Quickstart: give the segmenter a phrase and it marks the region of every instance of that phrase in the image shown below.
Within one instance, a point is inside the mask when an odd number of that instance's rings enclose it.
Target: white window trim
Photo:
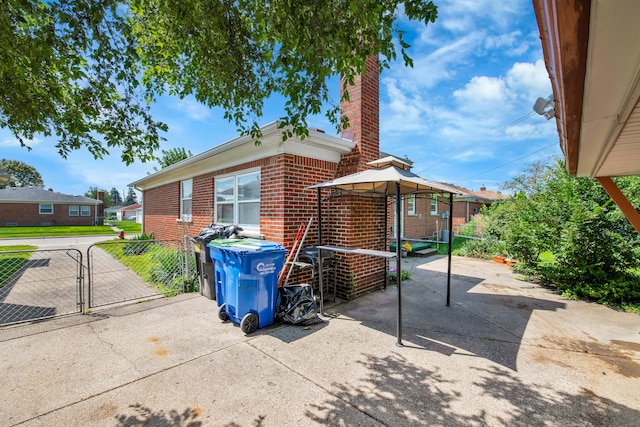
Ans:
[[[415,194],[409,194],[411,195],[407,195],[407,215],[410,216],[415,216],[416,214],[416,198]]]
[[[439,201],[438,200],[438,196],[435,194],[433,194],[430,203],[430,214],[433,216],[438,216],[439,207],[438,205]],[[434,213],[433,205],[433,201],[435,199],[435,211]]]
[[[91,215],[91,206],[85,205],[81,205],[80,208],[80,216],[85,217],[90,217]]]
[[[54,204],[52,203],[40,203],[39,206],[39,214],[44,215],[53,215],[54,213]],[[51,212],[43,212],[42,210],[43,206],[50,206],[51,208]]]
[[[238,197],[238,177],[246,175],[258,173],[260,177],[260,181],[262,183],[261,168],[252,168],[232,173],[216,176],[214,182],[213,196],[214,204],[214,218],[217,219],[218,202],[216,196],[217,186],[217,181],[228,178],[234,178],[234,198],[233,202],[226,202],[221,204],[233,204],[234,220],[233,224],[236,224],[249,231],[259,231],[260,227],[260,224],[240,224],[237,222],[239,213],[238,204],[239,206]],[[261,205],[261,194],[259,194],[259,198],[257,199],[242,201],[245,203],[253,203],[257,202]]]
[[[190,214],[185,214],[183,210],[184,207],[182,203],[186,200],[191,200],[192,204],[191,208],[193,213],[193,179],[192,178],[179,181],[180,189],[180,215],[177,222],[182,222],[189,223],[193,221],[192,213]],[[190,180],[191,184],[191,197],[185,199],[183,192],[183,183]]]
[[[80,207],[77,205],[69,205],[69,216],[71,217],[75,217],[80,215]],[[75,213],[72,213],[72,208],[75,208]]]

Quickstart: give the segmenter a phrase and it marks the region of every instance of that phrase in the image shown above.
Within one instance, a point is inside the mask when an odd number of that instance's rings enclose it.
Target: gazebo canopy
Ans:
[[[377,168],[363,171],[322,183],[314,185],[308,188],[316,188],[318,192],[318,242],[322,243],[321,232],[321,211],[320,207],[321,201],[320,193],[322,189],[331,189],[362,194],[369,194],[387,197],[396,197],[396,219],[401,217],[400,200],[403,195],[420,194],[432,194],[449,195],[450,204],[449,211],[449,243],[453,242],[452,229],[452,216],[453,194],[462,194],[456,189],[447,185],[426,180],[409,171],[410,165],[392,156],[367,163]],[[401,227],[396,227],[396,247],[398,304],[397,323],[397,345],[402,346],[402,337],[401,250]],[[449,306],[451,274],[451,244],[448,244],[448,259],[447,290],[447,304]],[[320,272],[320,283],[322,287],[322,273]],[[322,264],[320,253],[320,267]]]
[[[426,180],[408,170],[409,164],[391,156],[367,163],[376,167],[375,169],[370,169],[322,183],[311,186],[310,188],[335,189],[349,192],[374,194],[382,196],[398,196],[396,185],[399,184],[399,195],[427,193],[444,194],[461,194],[458,190],[447,185]]]

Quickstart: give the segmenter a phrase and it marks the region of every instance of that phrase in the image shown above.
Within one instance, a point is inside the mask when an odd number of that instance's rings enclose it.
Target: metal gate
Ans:
[[[52,249],[50,250],[29,250],[0,253],[0,325],[4,325],[37,320],[75,313],[83,312],[83,278],[82,253],[76,249]]]
[[[87,252],[87,268],[88,272],[87,297],[88,308],[177,294],[197,288],[197,276],[194,259],[190,245],[183,245],[181,241],[157,240],[125,240],[98,243],[90,246]]]
[[[193,247],[188,242],[147,240],[123,240],[105,242],[92,245],[86,250],[86,259],[80,250],[74,248],[66,249],[32,250],[0,252],[0,325],[4,325],[39,320],[58,316],[84,312],[89,309],[102,306],[142,300],[198,290],[198,278]]]

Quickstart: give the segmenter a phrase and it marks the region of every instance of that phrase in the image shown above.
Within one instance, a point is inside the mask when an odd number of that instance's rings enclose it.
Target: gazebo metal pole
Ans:
[[[402,341],[402,297],[401,286],[402,282],[401,275],[402,277],[401,238],[401,203],[402,201],[400,197],[400,182],[396,182],[396,211],[395,215],[396,221],[396,256],[397,264],[396,262],[397,292],[398,297],[397,306],[397,346],[403,346]]]
[[[321,207],[321,189],[319,186],[317,189],[317,204],[318,226],[318,246],[322,246],[322,228]]]
[[[448,264],[447,287],[447,291],[446,306],[450,306],[450,298],[451,276],[452,250],[453,242],[453,193],[450,193],[449,202],[449,214],[448,223],[449,230],[448,243]]]
[[[384,236],[383,243],[385,252],[388,244],[387,237],[388,214],[388,196],[389,195],[385,194],[384,201]],[[385,276],[384,289],[386,289],[388,282],[388,276],[387,272],[388,266],[388,258],[383,258],[385,272]]]
[[[323,299],[323,272],[322,253],[322,249],[318,248],[318,280],[320,295],[320,315],[324,315]],[[317,191],[317,198],[318,220],[318,246],[321,246],[322,242],[321,226],[322,223],[321,218],[321,190],[318,186]]]

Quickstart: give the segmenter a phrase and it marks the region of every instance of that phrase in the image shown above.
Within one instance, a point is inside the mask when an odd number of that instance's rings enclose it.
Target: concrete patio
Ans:
[[[454,257],[451,306],[445,306],[446,258],[405,258],[403,268],[411,271],[412,277],[403,284],[404,347],[396,347],[396,287],[327,308],[323,323],[306,327],[275,324],[246,337],[235,324],[219,322],[216,302],[191,294],[41,322],[0,329],[0,368],[4,374],[0,387],[0,417],[4,425],[59,426],[154,426],[447,425],[633,426],[640,420],[640,316],[584,302],[565,300],[544,287],[517,279],[510,268],[493,262]]]

